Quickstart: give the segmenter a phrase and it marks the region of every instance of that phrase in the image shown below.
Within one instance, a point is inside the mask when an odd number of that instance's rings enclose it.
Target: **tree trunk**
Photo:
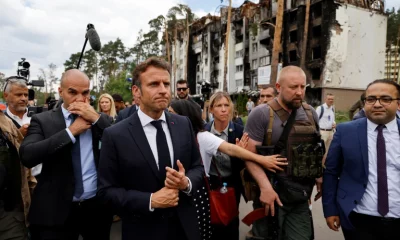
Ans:
[[[306,0],[306,9],[304,27],[303,40],[301,54],[301,65],[300,65],[303,70],[305,70],[306,59],[306,55],[308,38],[309,19],[310,11],[310,0]]]
[[[271,65],[271,71],[270,82],[271,84],[275,84],[277,79],[278,68],[279,60],[279,53],[281,49],[281,41],[282,25],[283,19],[284,5],[284,1],[282,0],[278,0],[278,4],[276,20],[276,24],[274,37],[273,48],[272,58]]]
[[[228,14],[227,19],[227,26],[225,42],[224,47],[225,47],[224,60],[224,67],[223,86],[223,90],[224,92],[228,92],[227,73],[228,56],[229,42],[230,32],[231,14],[231,8],[232,0],[229,0]]]
[[[188,69],[188,63],[189,47],[189,41],[190,37],[189,28],[189,16],[187,13],[186,18],[186,33],[187,37],[186,42],[186,51],[185,68],[185,74],[184,78],[187,82],[188,81],[187,77]]]
[[[167,59],[169,64],[171,64],[170,53],[170,51],[169,40],[167,27],[165,25],[165,37],[166,41],[167,55]]]
[[[176,77],[177,65],[177,29],[175,26],[174,33],[174,46],[175,44],[174,51],[174,78],[173,93],[175,97],[176,94],[175,92],[176,88],[177,76]]]

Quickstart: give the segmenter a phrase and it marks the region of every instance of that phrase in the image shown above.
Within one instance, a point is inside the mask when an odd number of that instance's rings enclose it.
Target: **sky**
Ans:
[[[37,79],[40,67],[46,70],[51,62],[58,66],[56,74],[59,78],[64,70],[63,64],[72,53],[80,52],[84,43],[87,23],[93,23],[100,37],[102,45],[119,37],[127,47],[132,47],[135,43],[137,34],[141,28],[145,31],[149,30],[148,21],[158,16],[167,14],[168,9],[180,3],[187,4],[199,18],[209,13],[218,15],[221,5],[228,5],[228,0],[203,0],[99,0],[0,0],[0,72],[7,76],[16,75],[18,61],[23,58],[30,62],[31,80]],[[386,0],[386,8],[400,7],[400,0]],[[245,0],[232,0],[232,7],[240,6]],[[91,47],[88,43],[86,50]],[[257,2],[259,0],[251,0]]]

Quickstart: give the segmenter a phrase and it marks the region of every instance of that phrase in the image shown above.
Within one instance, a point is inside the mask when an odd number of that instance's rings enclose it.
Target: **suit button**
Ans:
[[[354,204],[358,204],[357,200],[354,200]]]
[[[367,188],[367,184],[365,184],[362,186],[366,189]]]

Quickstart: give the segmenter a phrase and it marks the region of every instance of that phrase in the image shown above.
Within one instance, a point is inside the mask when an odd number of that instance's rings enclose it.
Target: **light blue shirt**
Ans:
[[[96,196],[97,188],[97,173],[94,158],[92,144],[92,133],[90,128],[79,135],[80,137],[80,146],[81,160],[82,176],[84,191],[79,199],[73,197],[74,202],[92,198]],[[68,128],[71,125],[70,112],[64,108],[64,105],[62,105],[62,112],[65,120],[66,126],[66,130],[72,141],[75,145],[76,139]]]

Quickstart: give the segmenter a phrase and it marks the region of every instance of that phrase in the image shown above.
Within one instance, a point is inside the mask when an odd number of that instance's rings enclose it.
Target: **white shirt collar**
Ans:
[[[323,105],[324,108],[329,109],[332,107],[333,107],[333,105],[329,107],[325,102]]]
[[[69,120],[69,116],[72,114],[64,107],[64,105],[63,103],[61,107],[63,115],[65,119],[65,120]]]
[[[7,106],[6,112],[7,110],[7,114],[11,117],[15,119],[16,118],[22,120],[26,118],[30,118],[27,116],[28,112],[27,108],[24,114],[22,119],[20,118],[18,117],[20,116],[15,115],[10,111],[8,107]]]
[[[139,106],[138,112],[138,116],[142,125],[142,127],[144,127],[153,121],[158,120],[164,120],[162,121],[166,122],[166,118],[165,113],[163,110],[161,117],[158,119],[154,119],[145,114],[145,113],[141,111],[140,107]]]
[[[386,124],[385,123],[386,129],[390,132],[398,132],[397,120],[395,117],[392,121]],[[378,125],[379,124],[374,123],[367,118],[367,125],[368,131],[375,131]]]

